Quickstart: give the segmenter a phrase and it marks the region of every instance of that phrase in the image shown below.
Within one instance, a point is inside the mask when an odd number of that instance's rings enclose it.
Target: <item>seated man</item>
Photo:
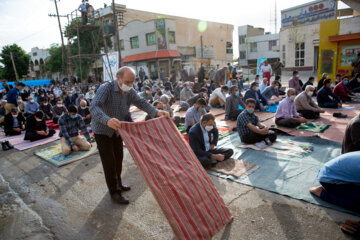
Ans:
[[[319,171],[317,178],[321,185],[317,187],[313,187],[309,189],[310,192],[323,200],[331,203],[360,213],[360,165],[360,151],[352,152],[341,155],[326,163]]]
[[[153,97],[152,96],[150,87],[146,86],[144,87],[144,91],[140,92],[139,95],[141,97],[148,101],[150,103],[154,102],[153,101]]]
[[[91,123],[91,115],[89,109],[88,105],[87,107],[87,102],[84,100],[83,99],[80,103],[79,111],[78,112],[80,116],[81,116],[87,126],[88,125]]]
[[[187,101],[195,95],[192,90],[191,85],[189,82],[186,82],[180,93],[180,103],[179,101],[180,110],[186,111],[190,106],[187,102]]]
[[[268,84],[268,79],[266,78],[264,78],[259,86],[260,93],[261,92],[262,92],[267,88]]]
[[[156,90],[156,94],[154,96],[154,101],[159,101],[161,96],[163,95],[162,90],[163,89],[159,88]]]
[[[298,126],[302,123],[306,123],[307,121],[305,118],[301,117],[299,113],[296,110],[295,102],[294,101],[296,97],[296,90],[290,87],[287,91],[287,97],[281,101],[276,112],[275,117],[275,123],[279,126],[294,128]]]
[[[6,136],[12,136],[19,135],[22,133],[20,132],[24,130],[25,119],[21,112],[18,112],[18,108],[12,108],[10,113],[9,113],[5,116],[4,127],[4,131]]]
[[[207,93],[208,92],[207,88],[201,88],[199,94],[197,94],[190,98],[187,102],[190,106],[193,106],[199,98],[202,98],[206,100],[207,102],[208,98]]]
[[[44,117],[44,113],[41,111],[37,111],[32,115],[27,118],[26,122],[25,131],[25,135],[24,140],[30,140],[31,142],[43,139],[50,137],[51,137],[57,132],[53,129],[48,129]]]
[[[302,90],[305,91],[306,87],[309,85],[313,86],[313,84],[315,80],[313,76],[310,76],[307,82],[302,86]],[[315,94],[316,90],[316,88],[314,91]]]
[[[163,110],[169,113],[170,117],[171,118],[172,118],[174,114],[172,109],[170,105],[170,97],[169,99],[168,95],[165,94],[161,96],[159,100],[163,105]]]
[[[185,115],[185,124],[186,132],[189,132],[190,128],[198,122],[199,122],[202,115],[206,114],[206,112],[205,108],[207,104],[205,100],[206,99],[199,98],[201,99],[198,99],[194,106],[188,109]]]
[[[342,146],[342,154],[355,151],[360,151],[360,114],[349,121],[346,128]]]
[[[240,138],[243,143],[250,144],[258,143],[258,145],[262,148],[275,142],[277,137],[274,131],[271,130],[259,121],[259,118],[254,113],[256,101],[250,98],[246,100],[246,109],[238,116],[237,121],[237,130]]]
[[[271,101],[274,103],[278,102],[282,99],[278,96],[280,95],[279,90],[279,82],[275,80],[273,81],[272,81],[271,85],[265,88],[265,90],[260,93],[266,98],[268,102]]]
[[[0,100],[0,125],[3,125],[5,118],[6,112],[5,108],[6,102],[6,100]]]
[[[153,106],[158,110],[162,110],[160,111],[164,110],[164,107],[162,102],[158,101],[154,101],[153,104]],[[150,115],[148,113],[146,117],[145,116],[145,121],[152,119]]]
[[[35,102],[33,97],[31,96],[29,97],[28,98],[28,102],[26,103],[25,112],[25,116],[28,117],[35,113],[35,112],[39,111],[39,104],[36,102]]]
[[[39,109],[43,112],[45,116],[45,120],[52,120],[53,116],[52,109],[51,105],[48,103],[48,99],[47,98],[43,98],[43,99],[40,105]]]
[[[58,120],[61,115],[65,113],[67,113],[67,109],[66,108],[63,104],[63,102],[61,98],[58,98],[56,101],[56,105],[52,107],[53,115],[53,123],[56,124],[58,123]]]
[[[356,99],[357,97],[357,95],[352,92],[352,91],[348,89],[346,85],[348,84],[349,80],[348,76],[343,76],[341,82],[336,85],[333,91],[335,96],[341,97],[339,98],[343,101],[351,101],[351,99]]]
[[[322,83],[324,83],[323,87],[320,89],[319,90],[317,94],[317,101],[319,106],[325,108],[340,108],[342,107],[342,103],[339,97],[334,95],[331,89],[331,79],[327,79]]]
[[[245,101],[250,98],[255,99],[256,101],[256,105],[255,109],[257,110],[261,110],[261,111],[265,110],[265,105],[269,104],[268,103],[266,98],[261,94],[259,88],[259,84],[256,82],[252,82],[251,85],[250,89],[248,89],[245,93],[244,97],[244,101]]]
[[[233,149],[215,148],[217,144],[218,138],[218,130],[215,126],[215,118],[212,114],[208,113],[209,114],[204,114],[201,118],[200,122],[196,123],[190,130],[189,135],[189,143],[192,149],[202,165],[205,167],[211,166],[217,163],[217,161],[223,161],[229,159],[233,154]]]
[[[224,107],[226,100],[226,94],[228,91],[228,86],[224,85],[223,86],[216,88],[212,93],[209,100],[210,105],[214,107]]]
[[[229,95],[226,99],[225,108],[225,120],[228,120],[235,121],[240,113],[243,111],[239,109],[239,105],[241,105],[245,110],[245,105],[241,98],[238,94],[239,94],[238,87],[234,85],[230,89],[230,97]]]
[[[80,151],[88,151],[92,148],[91,141],[91,137],[81,116],[77,114],[78,111],[76,105],[70,105],[68,109],[68,113],[63,114],[59,119],[60,135],[59,133],[60,138],[62,153],[64,156],[69,155],[73,151],[77,152]],[[78,134],[80,129],[82,131],[83,135]]]
[[[324,113],[325,111],[318,107],[316,103],[312,100],[313,92],[314,94],[315,89],[316,88],[309,84],[303,92],[296,96],[295,101],[296,109],[304,118],[309,119],[316,119],[320,117],[320,113]]]
[[[164,90],[163,91],[163,95],[165,95],[169,97],[169,102],[171,106],[175,101],[174,95],[172,94],[169,86],[165,86]]]
[[[347,86],[352,92],[356,93],[360,93],[360,73],[359,73],[355,75],[355,77],[351,80],[350,81]]]

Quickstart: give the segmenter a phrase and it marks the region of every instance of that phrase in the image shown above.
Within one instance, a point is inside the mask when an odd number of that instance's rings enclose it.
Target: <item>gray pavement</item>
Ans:
[[[107,192],[101,163],[98,155],[94,155],[85,159],[60,168],[53,166],[32,154],[36,148],[24,151],[11,150],[6,152],[1,152],[0,163],[0,239],[59,239],[63,240],[82,239],[175,239],[168,223],[137,168],[126,149],[124,164],[123,181],[132,186],[132,191],[125,193],[131,202],[128,206],[121,206],[112,202]],[[211,176],[212,180],[234,217],[233,221],[214,237],[214,239],[342,239],[352,239],[342,233],[338,226],[346,219],[360,220],[354,216],[244,185]]]

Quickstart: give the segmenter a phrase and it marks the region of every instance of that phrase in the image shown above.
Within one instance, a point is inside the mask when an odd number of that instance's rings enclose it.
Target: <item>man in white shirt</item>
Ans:
[[[267,60],[265,60],[263,66],[261,68],[261,72],[263,76],[263,78],[267,78],[268,82],[267,81],[267,86],[271,85],[270,84],[270,80],[272,73],[272,68],[270,64],[268,64]]]
[[[215,89],[212,93],[209,100],[210,105],[216,107],[222,107],[225,105],[226,99],[226,94],[228,91],[229,87],[225,85]]]
[[[263,78],[262,82],[259,86],[260,93],[261,92],[263,92],[267,86],[268,79],[267,78]]]

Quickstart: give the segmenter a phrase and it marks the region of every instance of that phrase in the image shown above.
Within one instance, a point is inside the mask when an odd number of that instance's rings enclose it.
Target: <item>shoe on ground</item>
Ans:
[[[111,197],[113,201],[119,204],[123,204],[124,205],[129,204],[129,200],[120,194],[118,193],[113,193],[115,194],[111,194]]]
[[[10,141],[5,141],[5,144],[9,147],[7,148],[12,149],[15,147],[13,145],[8,142]]]
[[[122,185],[120,188],[121,191],[130,191],[131,189],[131,187],[126,185]]]
[[[1,143],[2,147],[2,150],[5,151],[9,150],[9,148],[5,142],[3,142]]]
[[[340,113],[333,113],[333,116],[339,118],[347,118],[347,115]]]
[[[255,146],[261,149],[263,149],[267,147],[266,142],[264,141],[259,142],[255,143]]]
[[[263,141],[265,141],[266,145],[272,145],[272,143],[269,138],[267,138]]]

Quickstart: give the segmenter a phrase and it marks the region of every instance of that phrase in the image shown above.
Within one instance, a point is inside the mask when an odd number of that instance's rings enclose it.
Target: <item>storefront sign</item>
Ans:
[[[282,23],[281,27],[284,28],[301,25],[311,24],[318,23],[322,21],[327,20],[336,19],[336,11],[337,9],[335,0],[325,0],[323,1],[312,2],[308,4],[304,4],[294,8],[288,9],[281,11],[281,23]]]
[[[351,45],[349,46],[343,46],[341,50],[341,56],[340,60],[341,62],[341,66],[345,67],[348,66],[352,66],[352,62],[357,59],[357,54],[360,53],[360,45]]]
[[[157,42],[158,50],[167,49],[166,33],[165,24],[165,19],[163,18],[159,18],[155,20],[156,28],[156,32]]]
[[[322,58],[321,65],[321,72],[323,73],[325,72],[329,74],[333,74],[333,67],[334,51],[332,50],[322,50],[321,55],[321,60]]]

